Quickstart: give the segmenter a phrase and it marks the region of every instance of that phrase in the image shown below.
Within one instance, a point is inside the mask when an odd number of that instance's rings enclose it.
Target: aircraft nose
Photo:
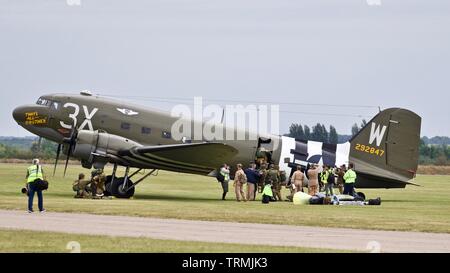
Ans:
[[[19,123],[24,123],[26,118],[25,113],[29,112],[27,111],[27,107],[21,106],[14,109],[12,114],[15,121]]]
[[[48,111],[46,108],[39,106],[29,105],[31,106],[20,106],[14,109],[12,115],[16,122],[22,125],[29,125],[36,126],[43,125],[47,124],[48,120]]]

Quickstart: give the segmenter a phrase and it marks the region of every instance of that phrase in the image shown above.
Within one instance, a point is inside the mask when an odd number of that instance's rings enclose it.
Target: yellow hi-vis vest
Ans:
[[[323,182],[325,184],[329,183],[328,182],[328,180],[330,173],[329,171],[322,171],[324,172],[320,173],[321,182]]]
[[[346,184],[349,183],[354,183],[356,182],[356,178],[357,178],[356,172],[351,169],[349,169],[345,174],[343,178]]]
[[[43,179],[43,174],[42,167],[38,165],[33,165],[28,168],[28,178],[27,182],[30,183],[34,182],[37,179]]]

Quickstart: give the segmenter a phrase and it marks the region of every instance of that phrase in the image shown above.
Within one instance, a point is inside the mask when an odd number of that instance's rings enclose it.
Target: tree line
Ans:
[[[295,123],[290,125],[289,132],[286,136],[302,140],[323,142],[333,144],[343,143],[350,140],[354,136],[363,128],[367,125],[367,120],[363,120],[359,125],[355,123],[351,129],[352,135],[340,135],[334,126],[329,126],[328,128],[324,125],[319,123],[312,127]],[[450,138],[446,137],[437,137],[429,138],[425,136],[421,138],[419,149],[419,164],[424,165],[450,165],[450,142],[448,142]],[[436,142],[441,144],[431,144]]]
[[[28,160],[33,158],[50,159],[54,159],[56,155],[57,144],[53,142],[43,139],[39,145],[38,138],[5,138],[0,137],[0,159],[21,159]],[[336,128],[332,125],[328,127],[323,124],[318,123],[314,126],[310,127],[306,125],[295,123],[290,126],[289,133],[285,135],[297,139],[323,142],[333,144],[343,143],[348,141],[364,127],[368,123],[364,120],[359,124],[354,124],[351,130],[353,135],[342,135],[337,132]],[[425,136],[421,138],[419,149],[419,163],[422,165],[450,165],[450,138],[446,137],[437,137],[429,138]]]
[[[44,139],[43,138],[40,144],[38,139],[32,141],[29,146],[25,146],[10,144],[0,143],[0,159],[22,159],[26,160],[34,158],[49,159],[54,159],[56,156],[57,144],[53,142]]]

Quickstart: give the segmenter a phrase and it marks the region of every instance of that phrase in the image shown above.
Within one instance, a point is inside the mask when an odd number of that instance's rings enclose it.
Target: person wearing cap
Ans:
[[[42,190],[37,187],[37,182],[44,179],[44,172],[40,163],[39,159],[33,159],[32,164],[27,170],[27,174],[26,177],[27,181],[26,186],[28,193],[28,213],[33,213],[33,206],[34,196],[37,192],[38,200],[38,208],[41,213],[45,211],[43,204],[43,197]]]

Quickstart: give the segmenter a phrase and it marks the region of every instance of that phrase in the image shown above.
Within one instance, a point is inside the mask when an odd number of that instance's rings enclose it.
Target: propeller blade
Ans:
[[[57,148],[56,158],[54,168],[53,176],[55,176],[56,171],[58,162],[60,155],[62,147],[62,144],[59,144]]]
[[[66,163],[65,161],[64,178],[66,175],[67,169],[70,157],[73,149],[76,144],[77,137],[78,133],[78,128],[74,125],[71,132],[70,139],[67,141],[69,145],[67,154]]]
[[[72,145],[71,143],[68,150],[66,161],[65,163],[64,176],[65,178],[67,170],[69,160],[71,155]]]
[[[38,152],[40,155],[42,143],[42,137],[39,137],[38,142]]]

